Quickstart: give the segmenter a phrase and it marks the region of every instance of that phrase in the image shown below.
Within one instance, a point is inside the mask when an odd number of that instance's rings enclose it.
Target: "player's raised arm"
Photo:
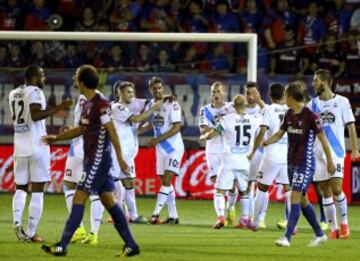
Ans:
[[[63,132],[57,135],[47,135],[42,137],[42,141],[47,144],[51,144],[57,141],[68,140],[82,135],[84,130],[82,126],[78,126],[80,127],[73,128]]]
[[[262,142],[264,139],[265,134],[268,128],[265,126],[261,126],[258,134],[255,139],[252,151],[248,156],[249,160],[251,160],[255,153],[258,148],[259,147],[260,147]]]
[[[163,101],[161,100],[159,100],[154,103],[154,104],[149,110],[145,111],[138,115],[134,115],[129,118],[130,121],[136,123],[141,122],[147,119],[151,116],[153,112],[157,110],[163,105]]]
[[[109,121],[109,122],[103,125],[107,130],[109,134],[110,138],[111,141],[114,147],[119,165],[122,171],[127,174],[130,172],[129,166],[127,164],[124,160],[122,154],[120,146],[120,142],[116,133],[116,130],[113,121]]]
[[[263,141],[263,146],[265,146],[275,143],[281,139],[285,133],[285,131],[281,129],[279,130],[273,135],[264,142]]]
[[[336,169],[336,168],[333,162],[331,154],[329,145],[325,135],[323,132],[321,132],[317,134],[317,136],[321,143],[327,159],[327,169],[330,175],[332,175],[335,173]]]
[[[355,124],[353,122],[348,124],[347,125],[347,126],[350,138],[351,144],[352,149],[351,158],[353,161],[360,157],[360,155],[358,147],[358,138],[357,136]]]
[[[32,120],[35,121],[41,120],[46,118],[62,110],[66,110],[70,108],[72,106],[73,102],[70,100],[66,100],[56,106],[43,110],[40,104],[34,103],[30,105],[30,111]]]

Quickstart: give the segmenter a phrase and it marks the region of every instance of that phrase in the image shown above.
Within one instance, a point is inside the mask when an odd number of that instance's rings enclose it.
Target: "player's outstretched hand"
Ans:
[[[57,141],[57,135],[45,135],[47,136],[42,136],[42,139],[41,139],[44,144],[51,144]]]
[[[70,109],[70,108],[73,104],[73,101],[71,100],[65,100],[60,104],[61,108],[65,110]]]
[[[357,151],[353,151],[351,154],[351,160],[354,161],[360,160],[360,153]]]
[[[61,134],[71,129],[72,129],[72,127],[68,125],[65,125],[61,127],[59,131],[59,134]]]
[[[118,160],[120,168],[124,174],[125,173],[128,176],[130,176],[130,169],[127,163],[122,159],[117,158],[119,159]]]
[[[161,109],[159,108],[163,105],[163,101],[161,100],[159,100],[155,102],[153,106],[154,110],[156,110]]]
[[[208,136],[206,132],[205,134],[203,134],[200,136],[200,140],[207,140],[208,138]]]
[[[152,138],[151,140],[150,138],[149,145],[151,147],[155,147],[159,142],[157,138]]]
[[[327,170],[330,175],[331,176],[335,174],[336,170],[336,168],[333,162],[328,162],[327,165]]]
[[[54,114],[54,118],[55,117],[59,118],[64,119],[68,118],[70,114],[68,110],[61,110],[57,112]]]

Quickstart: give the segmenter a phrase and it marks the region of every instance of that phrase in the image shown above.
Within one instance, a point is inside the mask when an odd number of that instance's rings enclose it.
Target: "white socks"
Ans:
[[[328,223],[331,224],[331,231],[333,231],[337,230],[337,224],[336,209],[333,197],[328,197],[330,198],[323,198],[323,206],[326,218]]]
[[[19,224],[20,226],[22,223],[22,217],[23,211],[25,207],[27,194],[24,190],[18,189],[14,192],[12,204],[13,216],[13,221],[15,225]]]
[[[157,200],[154,212],[153,211],[153,215],[159,215],[166,201],[167,201],[171,186],[161,186],[160,190],[159,191],[157,196]]]
[[[235,206],[237,199],[238,195],[237,191],[233,193],[229,191],[228,194],[227,206],[227,210],[232,210]]]
[[[31,238],[35,235],[36,229],[41,217],[43,208],[43,192],[33,192],[31,198],[29,206],[29,218],[27,230],[27,235]]]
[[[178,215],[176,205],[176,194],[173,185],[172,186],[171,184],[170,189],[168,196],[167,201],[166,200],[168,206],[169,218],[174,218],[174,219],[178,218]]]
[[[65,190],[64,194],[67,208],[69,213],[71,213],[71,211],[73,203],[73,199],[75,192],[76,191],[72,189],[69,189]],[[66,189],[65,187],[64,185],[64,189]]]
[[[135,220],[138,216],[136,202],[135,193],[135,189],[133,188],[129,189],[125,189],[125,202],[127,206],[129,214],[129,216],[131,220]]]
[[[259,221],[263,221],[264,222],[265,220],[268,207],[269,199],[269,195],[267,191],[266,194],[264,205],[262,209],[262,211],[259,216]]]
[[[218,217],[225,216],[225,199],[224,195],[220,193],[216,193],[215,195],[214,193],[214,207]]]
[[[288,220],[289,214],[290,216],[291,204],[291,190],[286,192],[285,193],[285,204],[287,216],[286,215],[285,213],[285,220]]]
[[[244,195],[240,197],[241,210],[242,216],[250,217],[250,203],[249,196],[250,198],[250,193],[245,195]]]
[[[254,207],[254,211],[252,219],[252,224],[256,226],[258,226],[260,218],[260,215],[265,212],[266,214],[267,203],[268,201],[267,192],[264,192],[258,189],[255,199]]]
[[[336,196],[335,197],[336,201],[336,205],[338,206],[341,217],[341,223],[344,224],[348,225],[347,210],[347,200],[345,194],[342,192],[340,195]]]
[[[102,204],[98,195],[90,195],[91,207],[91,232],[96,235],[98,233],[101,222],[104,209],[104,207]]]

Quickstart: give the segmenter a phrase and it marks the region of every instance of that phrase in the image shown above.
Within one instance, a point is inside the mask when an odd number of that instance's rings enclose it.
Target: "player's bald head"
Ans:
[[[237,111],[241,111],[245,110],[246,104],[246,100],[244,96],[245,95],[237,94],[234,98],[233,100],[234,106]]]

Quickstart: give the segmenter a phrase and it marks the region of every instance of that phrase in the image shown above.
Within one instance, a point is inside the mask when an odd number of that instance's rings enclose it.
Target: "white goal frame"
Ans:
[[[0,31],[0,40],[40,40],[42,41],[47,40],[70,41],[124,41],[147,42],[230,42],[234,43],[239,42],[244,42],[248,43],[247,81],[251,81],[256,82],[257,78],[257,34],[247,33],[154,33],[120,32],[54,32],[32,31]]]

